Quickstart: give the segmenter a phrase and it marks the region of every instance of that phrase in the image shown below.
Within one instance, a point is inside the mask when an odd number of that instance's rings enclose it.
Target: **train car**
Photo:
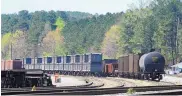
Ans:
[[[108,76],[113,76],[116,74],[112,74],[118,72],[118,60],[116,59],[105,59],[102,61],[102,65],[103,69],[102,69],[105,75]]]
[[[128,61],[129,65],[129,74],[131,78],[139,78],[139,59],[140,55],[133,54],[129,54],[129,63]]]
[[[23,63],[24,63],[23,65],[25,69],[42,69],[44,72],[49,73],[53,73],[57,72],[65,74],[74,74],[90,73],[98,73],[102,72],[102,54],[100,53],[89,53],[85,54],[77,54],[73,55],[59,56],[54,57],[50,56],[51,57],[46,57],[40,58],[42,57],[36,58],[25,58]],[[40,62],[41,61],[43,62]]]
[[[141,55],[130,54],[125,56],[119,57],[118,62],[118,72],[117,74],[122,77],[131,78],[139,79],[154,80],[158,79],[160,81],[162,79],[162,75],[160,74],[164,74],[164,70],[165,60],[163,56],[158,52],[152,52],[145,54],[141,56]]]
[[[1,71],[9,70],[18,69],[22,69],[22,61],[20,60],[2,60],[1,63]]]
[[[160,80],[162,79],[162,75],[160,75],[165,73],[164,70],[165,62],[165,58],[158,52],[149,52],[151,53],[144,54],[140,59],[139,64],[141,71],[143,74],[142,73],[142,78],[150,79],[154,80],[156,79]]]
[[[58,71],[59,70],[63,70],[63,68],[64,56],[57,56],[56,58],[55,56],[55,61],[54,70]]]
[[[102,72],[102,54],[100,53],[93,53],[89,54],[90,58],[90,63],[89,61],[90,67],[90,72]]]
[[[52,86],[52,81],[51,83],[50,76],[49,78],[46,74],[45,76],[42,70],[39,70],[31,69],[25,70],[22,66],[22,60],[2,60],[1,63],[1,88],[12,88],[27,87],[31,87],[35,85],[36,86]],[[30,59],[29,59],[27,60],[32,60]],[[29,61],[28,63],[30,63]]]
[[[35,69],[34,66],[34,59],[29,57],[25,58],[23,58],[23,68],[28,69]]]
[[[22,68],[29,69],[40,69],[47,73],[57,73],[75,75],[79,75],[98,74],[104,76],[119,76],[129,78],[153,80],[157,79],[160,80],[162,79],[162,75],[160,74],[164,74],[164,66],[165,62],[164,58],[160,53],[156,52],[152,52],[142,55],[131,54],[119,57],[117,61],[117,59],[106,59],[102,60],[102,54],[100,53],[95,53],[79,54],[62,56],[50,57],[27,58],[23,59],[24,67]],[[4,68],[3,64],[1,66]]]

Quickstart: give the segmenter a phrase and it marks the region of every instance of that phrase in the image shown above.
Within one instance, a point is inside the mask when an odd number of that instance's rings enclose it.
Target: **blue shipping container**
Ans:
[[[66,56],[66,63],[70,63],[71,61],[71,56]]]
[[[84,62],[88,62],[89,60],[89,55],[85,55],[84,58]]]
[[[96,63],[102,62],[102,54],[91,54],[91,62],[98,62]]]
[[[57,63],[61,63],[62,59],[61,56],[58,56],[57,59]]]
[[[80,62],[80,57],[81,56],[77,55],[75,57],[75,62],[78,63]]]
[[[47,57],[47,63],[52,63],[52,57]]]
[[[102,63],[91,63],[90,71],[93,72],[102,72]]]
[[[26,58],[26,64],[31,64],[31,58]]]
[[[38,64],[42,64],[42,58],[37,58],[37,62]]]

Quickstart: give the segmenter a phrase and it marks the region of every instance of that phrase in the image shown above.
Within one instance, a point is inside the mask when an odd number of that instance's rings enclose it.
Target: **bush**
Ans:
[[[136,92],[133,88],[129,88],[127,91],[127,94],[132,94]]]

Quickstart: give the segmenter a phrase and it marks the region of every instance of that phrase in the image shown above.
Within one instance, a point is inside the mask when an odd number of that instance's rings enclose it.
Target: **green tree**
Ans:
[[[105,58],[115,58],[116,60],[119,50],[120,38],[121,30],[119,26],[117,25],[115,25],[111,27],[110,30],[109,30],[105,33],[105,37],[102,44],[102,52]]]

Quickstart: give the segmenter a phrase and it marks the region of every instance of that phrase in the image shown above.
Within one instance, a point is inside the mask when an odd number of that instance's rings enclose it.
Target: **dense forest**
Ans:
[[[166,58],[166,60],[176,62],[182,60],[182,2],[179,0],[153,0],[146,6],[142,6],[134,8],[129,9],[125,12],[115,13],[108,13],[104,15],[92,14],[80,12],[54,11],[48,11],[50,12],[43,11],[29,12],[25,10],[20,11],[18,14],[1,14],[2,27],[1,28],[1,40],[2,45],[1,50],[3,60],[4,59],[16,58],[29,57],[48,56],[52,56],[72,54],[80,54],[92,52],[102,52],[105,59],[106,58],[117,58],[122,55],[133,53],[137,54],[149,52],[153,48],[158,49]],[[171,63],[170,61],[165,64]]]

